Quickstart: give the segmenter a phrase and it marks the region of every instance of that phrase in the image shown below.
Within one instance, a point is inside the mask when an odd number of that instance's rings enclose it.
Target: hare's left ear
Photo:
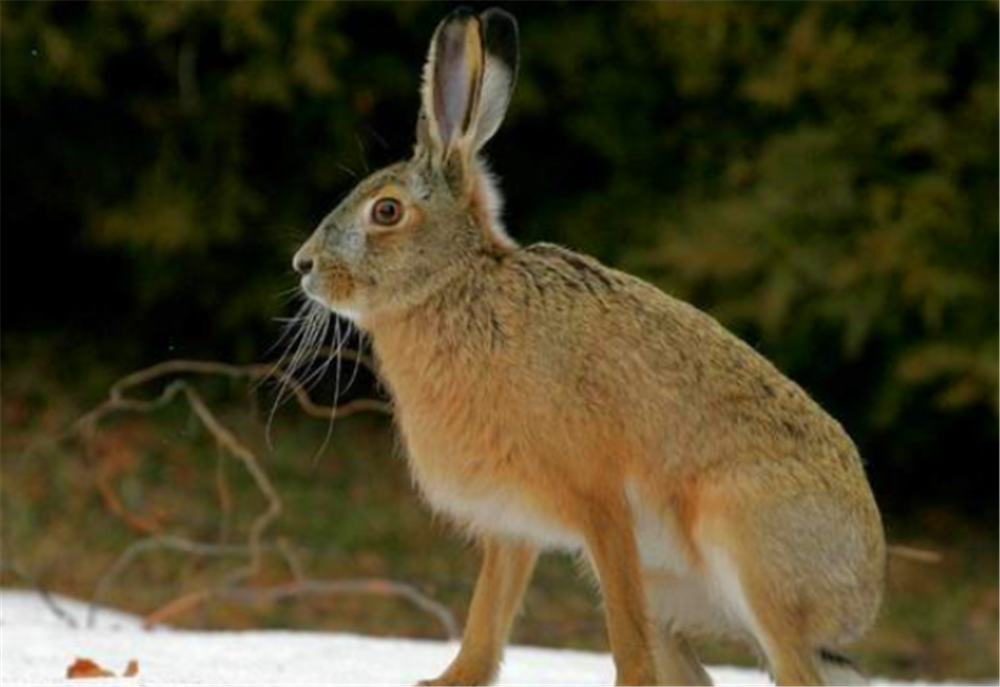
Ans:
[[[434,165],[454,161],[467,162],[495,133],[502,121],[508,107],[516,80],[518,64],[518,33],[516,21],[510,14],[498,9],[491,9],[478,16],[461,7],[445,18],[435,31],[424,72],[421,113],[417,131],[418,153],[427,154]]]

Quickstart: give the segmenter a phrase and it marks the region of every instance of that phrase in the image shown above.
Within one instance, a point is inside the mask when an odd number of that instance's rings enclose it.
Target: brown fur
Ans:
[[[435,42],[426,74],[467,73],[475,95],[470,117],[449,128],[427,113],[436,82],[427,84],[415,158],[372,175],[326,220],[300,252],[315,262],[304,286],[313,297],[354,319],[371,337],[382,375],[391,390],[412,473],[430,504],[484,540],[484,562],[459,657],[434,684],[483,684],[493,679],[538,548],[585,549],[600,581],[619,684],[707,682],[706,676],[684,637],[699,633],[740,635],[763,650],[779,683],[820,683],[817,650],[856,639],[874,619],[882,591],[884,547],[880,518],[854,445],[841,427],[799,387],[708,315],[635,278],[567,249],[547,244],[516,248],[500,228],[493,185],[478,157],[477,113],[505,94],[476,91],[476,84],[504,82],[481,72],[504,68],[489,52],[454,72],[435,68]],[[472,46],[505,18],[495,13],[487,18],[464,15],[448,18],[434,36],[466,34]],[[389,193],[403,202],[407,214],[396,228],[373,227],[366,211],[373,199]],[[450,92],[435,94],[445,104]]]

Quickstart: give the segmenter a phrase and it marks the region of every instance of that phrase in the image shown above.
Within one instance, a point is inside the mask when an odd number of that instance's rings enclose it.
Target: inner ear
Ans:
[[[432,90],[440,140],[445,147],[464,137],[470,130],[480,91],[483,69],[483,52],[480,25],[475,17],[470,16],[448,21],[442,28],[438,37],[434,65],[434,85]]]
[[[453,12],[440,23],[433,36],[425,68],[421,96],[422,107],[417,127],[417,157],[426,156],[427,161],[435,166],[451,160],[459,162],[468,155],[474,135],[485,66],[484,43],[481,20],[469,10],[462,8]]]

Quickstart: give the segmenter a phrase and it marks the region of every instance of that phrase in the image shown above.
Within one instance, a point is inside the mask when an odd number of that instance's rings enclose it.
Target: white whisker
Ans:
[[[328,324],[329,314],[325,309],[312,301],[308,301],[304,307],[306,313],[303,318],[297,318],[292,326],[301,324],[275,368],[280,374],[280,381],[276,398],[269,414],[266,429],[266,437],[269,449],[273,450],[271,435],[274,419],[278,409],[289,394],[293,384],[300,384],[294,377],[309,354],[314,351],[315,345],[325,331],[324,324]],[[284,362],[293,348],[295,349],[290,360],[286,366]]]
[[[346,331],[342,334],[341,330],[342,318],[336,316],[334,324],[334,337],[335,343],[331,351],[330,359],[335,359],[334,397],[331,406],[331,411],[324,440],[313,457],[312,463],[314,467],[328,445],[331,438],[339,404],[340,394],[341,368],[343,346],[346,341],[350,328],[349,323]]]

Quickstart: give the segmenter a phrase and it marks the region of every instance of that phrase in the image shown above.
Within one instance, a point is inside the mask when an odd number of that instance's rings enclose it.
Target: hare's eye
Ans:
[[[394,198],[385,197],[376,201],[372,207],[371,214],[372,221],[376,224],[383,226],[394,226],[402,219],[403,213],[403,207],[401,202]]]

